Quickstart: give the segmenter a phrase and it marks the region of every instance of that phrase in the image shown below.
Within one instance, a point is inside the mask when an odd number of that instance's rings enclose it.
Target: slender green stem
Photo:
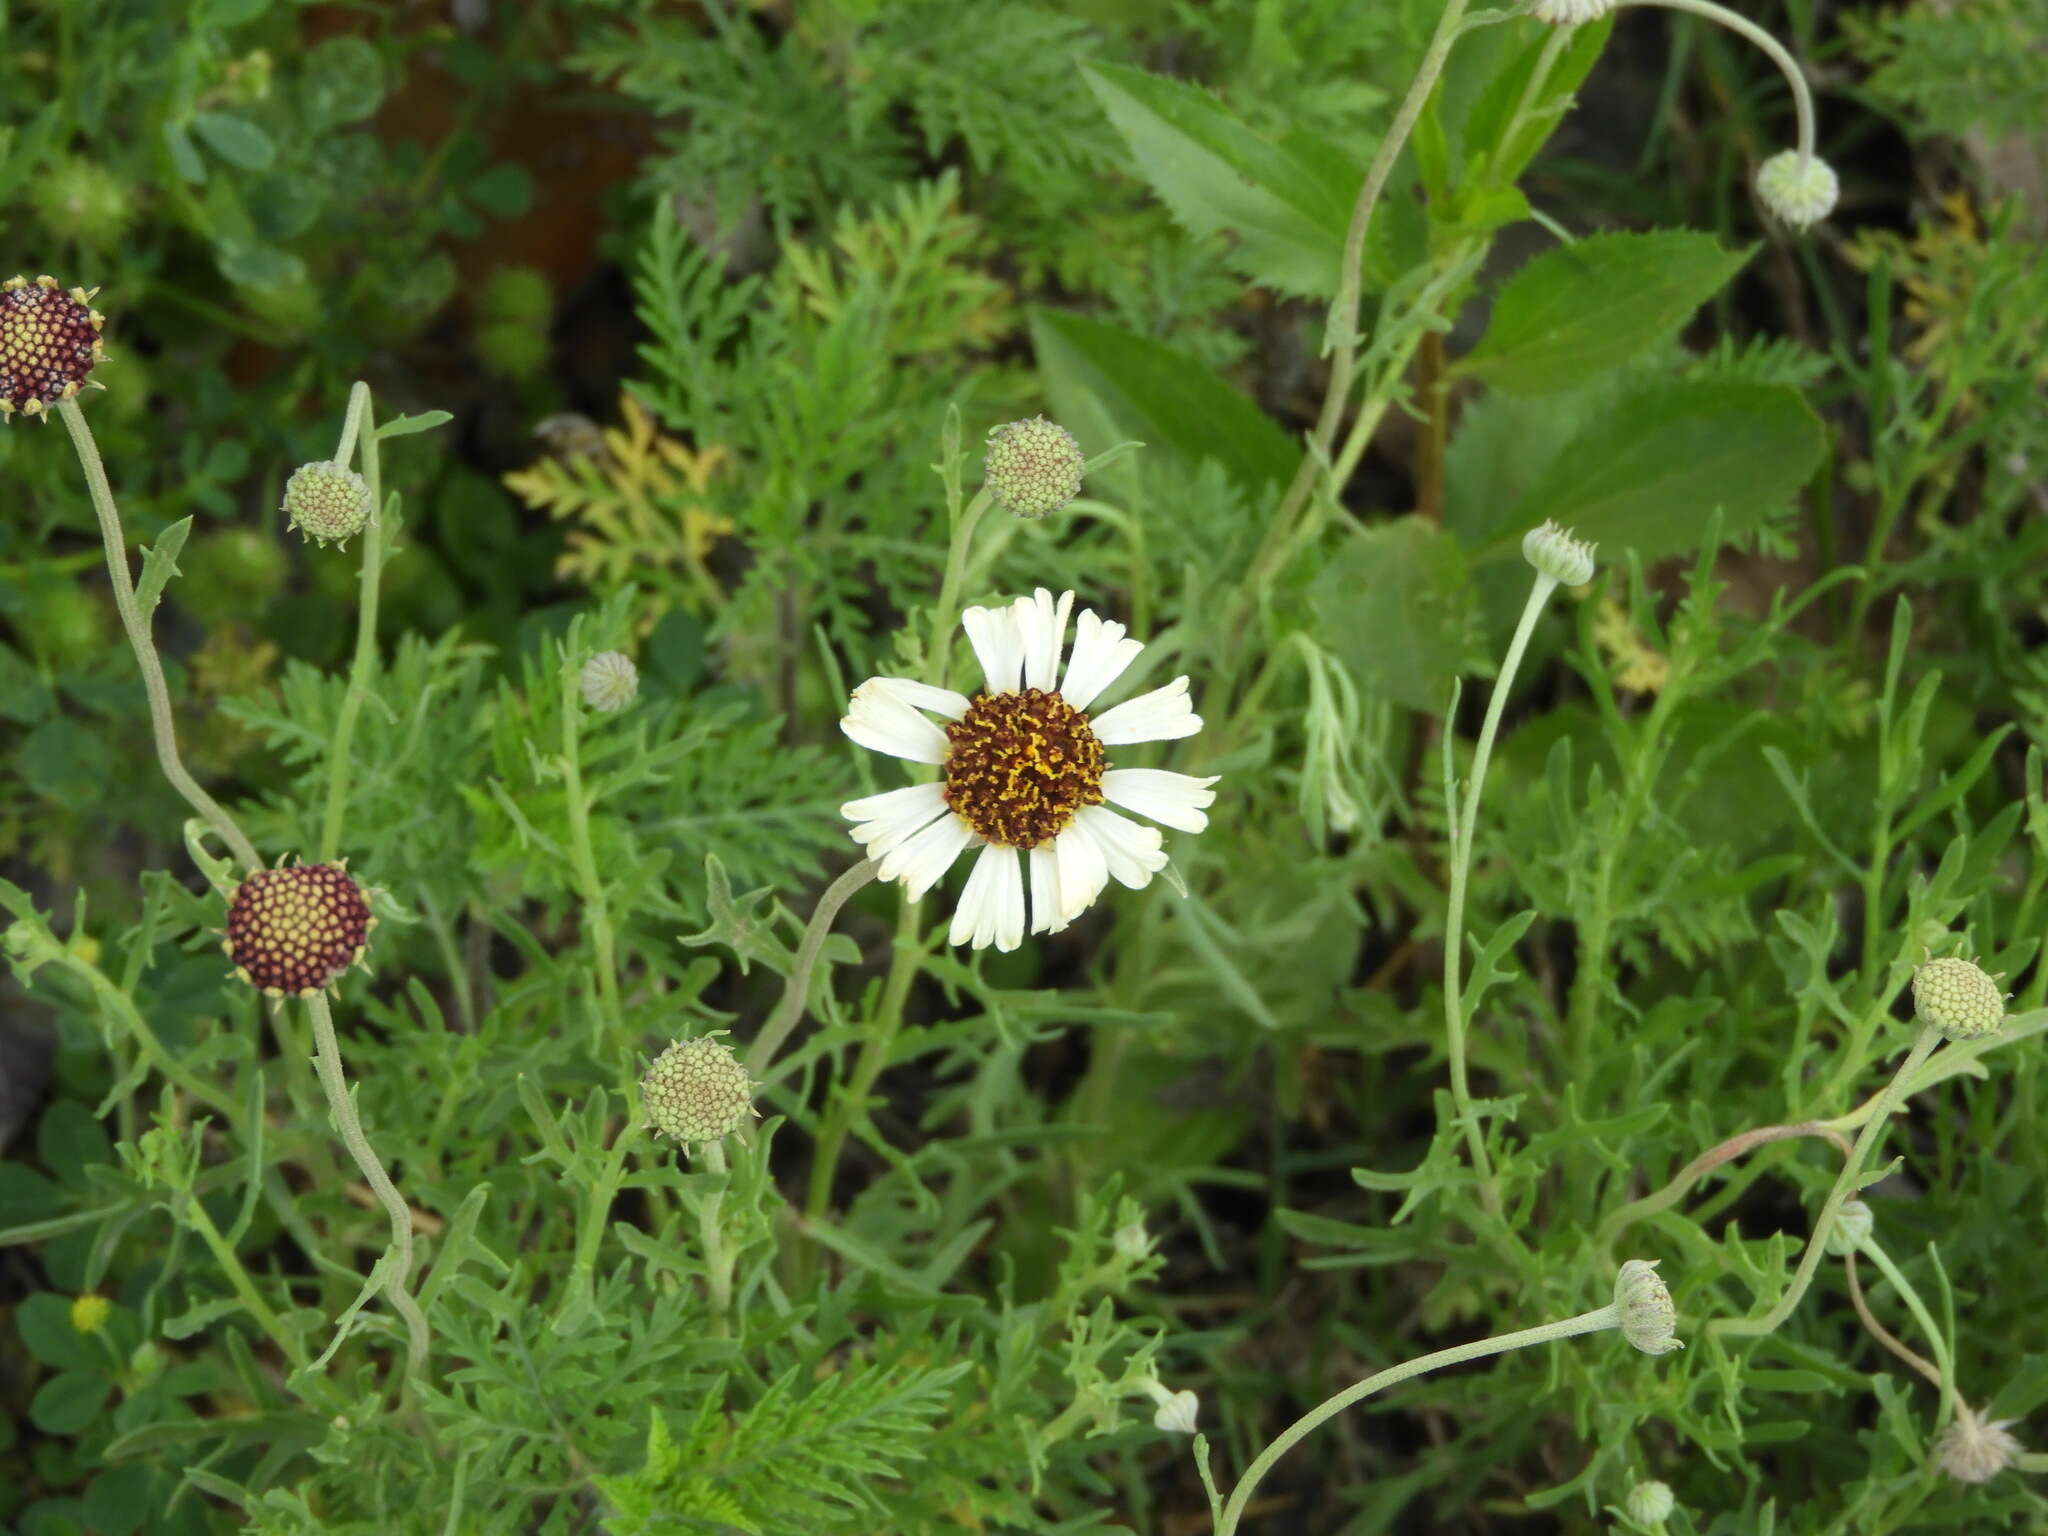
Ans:
[[[969,502],[952,534],[938,602],[934,612],[931,634],[936,653],[932,658],[933,686],[946,687],[953,647],[953,629],[958,619],[958,604],[974,530],[993,502],[993,494],[986,487]]]
[[[1948,1403],[1959,1411],[1966,1407],[1955,1384],[1953,1359],[1946,1339],[1914,1287],[1874,1238],[1866,1238],[1858,1250],[1870,1259],[1892,1285],[1927,1338],[1935,1356],[1937,1374],[1933,1381]]]
[[[580,769],[580,736],[581,708],[578,665],[564,651],[561,669],[562,764],[570,828],[572,865],[584,903],[583,921],[590,934],[595,952],[599,994],[609,1020],[616,1023],[622,1016],[615,955],[615,938],[603,883],[596,866],[589,824],[589,804]]]
[[[1775,1305],[1761,1316],[1717,1319],[1708,1324],[1709,1332],[1725,1337],[1761,1336],[1772,1332],[1790,1316],[1808,1287],[1826,1250],[1826,1242],[1843,1202],[1857,1193],[1859,1176],[1900,1095],[1901,1086],[1916,1071],[1940,1042],[1941,1037],[1932,1027],[1922,1026],[1907,1056],[1886,1087],[1872,1115],[1864,1125],[1817,1218],[1792,1281]]]
[[[1946,1387],[1941,1369],[1918,1354],[1886,1329],[1870,1310],[1858,1276],[1857,1255],[1852,1252],[1845,1255],[1844,1270],[1852,1306],[1868,1332],[1889,1352],[1916,1371],[1940,1391]]]
[[[1688,1163],[1661,1189],[1618,1208],[1601,1225],[1595,1242],[1603,1256],[1609,1253],[1622,1232],[1634,1224],[1675,1206],[1705,1174],[1763,1144],[1800,1137],[1817,1136],[1832,1140],[1845,1155],[1852,1149],[1846,1135],[1817,1120],[1799,1123],[1756,1128],[1729,1138]]]
[[[842,907],[856,892],[875,879],[878,867],[873,860],[863,859],[840,875],[821,895],[803,934],[778,1006],[758,1032],[744,1062],[748,1075],[758,1083],[773,1080],[768,1067],[806,1010],[810,980],[831,927]]]
[[[1784,46],[1770,33],[1746,18],[1710,0],[1617,0],[1617,5],[1656,5],[1697,15],[1740,35],[1763,51],[1779,69],[1793,95],[1798,127],[1797,147],[1803,164],[1813,157],[1816,142],[1815,116],[1811,95],[1803,73]]]
[[[584,1192],[571,1274],[564,1291],[564,1301],[551,1327],[558,1335],[575,1331],[593,1306],[595,1270],[603,1238],[609,1224],[611,1209],[623,1180],[628,1149],[639,1131],[630,1123],[621,1128],[608,1151],[604,1168],[595,1188]]]
[[[868,1098],[900,1031],[904,1004],[922,959],[923,949],[916,941],[915,915],[922,903],[905,902],[891,966],[849,1082],[836,1094],[826,1116],[812,1167],[806,1210],[809,1219],[820,1220],[828,1204],[839,1158],[854,1120],[866,1113]]]
[[[377,662],[376,636],[383,557],[380,470],[368,385],[358,381],[354,386],[335,462],[345,465],[360,428],[369,427],[361,436],[361,457],[372,508],[362,536],[357,638],[348,685],[337,719],[328,757],[328,779],[319,849],[320,862],[332,861],[337,856],[352,770],[350,755],[353,732]]]
[[[1466,1059],[1466,1024],[1462,1003],[1462,955],[1464,912],[1480,800],[1494,742],[1515,675],[1537,619],[1557,583],[1554,578],[1538,572],[1494,687],[1475,751],[1469,784],[1461,799],[1458,824],[1453,837],[1444,952],[1444,995],[1447,1053],[1453,1098],[1476,1172],[1482,1177],[1481,1193],[1488,1212],[1499,1215],[1500,1204],[1484,1136],[1473,1117]]]
[[[362,1175],[382,1205],[390,1221],[392,1247],[396,1255],[385,1285],[387,1297],[408,1328],[408,1375],[417,1376],[425,1370],[431,1340],[426,1318],[408,1288],[414,1259],[411,1211],[393,1184],[362,1129],[345,1076],[327,996],[317,992],[306,1003],[316,1042],[315,1065],[336,1127]]]
[[[140,610],[127,561],[125,540],[118,512],[94,439],[76,400],[64,400],[56,408],[69,433],[83,469],[102,534],[107,566],[120,616],[144,680],[158,761],[165,777],[195,811],[206,820],[247,870],[259,869],[263,863],[254,846],[226,810],[192,778],[179,757],[169,695],[161,663],[146,620]]]
[[[1441,1368],[1555,1340],[1617,1327],[1621,1321],[1620,1307],[1611,1304],[1565,1320],[1441,1350],[1383,1370],[1338,1393],[1295,1421],[1259,1454],[1235,1486],[1216,1529],[1216,1536],[1232,1536],[1251,1496],[1260,1481],[1285,1452],[1334,1415],[1375,1392]]]
[[[725,1245],[720,1219],[726,1182],[721,1182],[718,1188],[705,1196],[699,1208],[699,1229],[706,1274],[707,1299],[714,1333],[723,1337],[728,1331],[732,1297],[732,1277],[737,1255]],[[700,1153],[707,1171],[722,1181],[729,1181],[729,1170],[722,1141],[710,1141],[701,1147]]]
[[[184,1219],[201,1237],[219,1264],[239,1302],[296,1369],[302,1370],[309,1362],[299,1337],[285,1329],[277,1315],[256,1290],[238,1256],[215,1225],[196,1195],[187,1190],[183,1206]]]

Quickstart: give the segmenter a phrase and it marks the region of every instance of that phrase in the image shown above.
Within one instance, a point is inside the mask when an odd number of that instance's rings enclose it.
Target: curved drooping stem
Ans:
[[[1656,5],[1697,15],[1738,34],[1764,52],[1781,71],[1793,96],[1797,121],[1797,147],[1802,168],[1813,159],[1816,141],[1815,114],[1809,87],[1800,68],[1776,37],[1746,18],[1711,0],[1617,0],[1617,5]]]

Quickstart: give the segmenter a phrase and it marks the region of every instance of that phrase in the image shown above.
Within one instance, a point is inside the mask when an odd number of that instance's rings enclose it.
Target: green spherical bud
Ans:
[[[507,266],[496,269],[487,276],[475,295],[476,312],[490,322],[518,321],[543,328],[551,318],[554,302],[552,290],[545,273],[529,266]]]
[[[1912,994],[1917,1018],[1952,1042],[1981,1038],[1996,1031],[2003,1022],[2005,997],[1996,982],[1974,963],[1957,957],[1931,960],[1917,968],[1912,979]]]
[[[125,182],[94,159],[80,156],[65,156],[30,181],[37,216],[45,231],[96,252],[108,251],[122,240],[133,212],[130,190]]]
[[[1816,156],[1802,156],[1797,150],[1786,150],[1769,157],[1759,169],[1755,183],[1759,198],[1773,215],[1795,230],[1803,230],[1822,219],[1834,208],[1838,197],[1838,181],[1833,169]]]
[[[1039,519],[1066,505],[1080,492],[1085,459],[1075,439],[1064,428],[1039,416],[998,427],[989,436],[985,466],[986,483],[997,505],[1016,516]]]
[[[548,363],[550,352],[549,339],[543,331],[524,321],[498,321],[480,325],[473,333],[473,343],[478,361],[493,375],[516,381],[528,379],[539,373]]]
[[[588,706],[602,713],[616,712],[632,702],[637,693],[638,679],[637,669],[629,658],[617,651],[606,651],[592,656],[583,665],[579,677],[581,695]]]
[[[648,1121],[655,1132],[684,1143],[718,1140],[736,1129],[754,1112],[751,1102],[754,1085],[727,1045],[712,1035],[673,1043],[648,1067],[640,1085]]]
[[[1624,1509],[1630,1519],[1640,1526],[1655,1526],[1668,1519],[1675,1509],[1675,1498],[1669,1486],[1658,1480],[1644,1480],[1631,1487],[1625,1498]]]
[[[1868,1204],[1862,1200],[1853,1198],[1843,1203],[1828,1234],[1827,1245],[1829,1251],[1837,1256],[1845,1256],[1858,1251],[1871,1236],[1874,1228],[1874,1215]]]
[[[1628,1260],[1619,1268],[1612,1299],[1621,1314],[1619,1327],[1629,1344],[1644,1353],[1663,1354],[1684,1347],[1675,1336],[1675,1308],[1667,1287],[1655,1273],[1658,1261]]]
[[[321,543],[346,540],[362,530],[371,515],[370,492],[363,476],[333,461],[317,461],[301,465],[287,481],[282,507],[290,516],[290,525]]]

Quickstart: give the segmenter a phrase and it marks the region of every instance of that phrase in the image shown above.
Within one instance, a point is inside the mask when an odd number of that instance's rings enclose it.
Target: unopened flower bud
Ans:
[[[634,663],[619,651],[606,651],[592,656],[583,664],[579,679],[581,695],[588,706],[602,713],[616,712],[632,702],[637,693],[638,675]]]
[[[2013,1464],[2024,1448],[2006,1431],[2013,1420],[1987,1421],[1964,1405],[1936,1446],[1938,1461],[1943,1471],[1956,1480],[1970,1484],[1983,1483]]]
[[[1644,1480],[1630,1487],[1624,1502],[1624,1509],[1630,1519],[1638,1525],[1655,1526],[1668,1519],[1675,1509],[1675,1498],[1669,1486],[1658,1480]]]
[[[334,461],[315,461],[299,466],[288,479],[283,496],[283,508],[290,516],[290,525],[318,542],[342,541],[357,534],[367,523],[372,511],[368,484],[361,475]]]
[[[995,429],[989,437],[985,465],[986,483],[998,506],[1015,515],[1036,520],[1066,505],[1080,492],[1085,459],[1075,439],[1065,429],[1041,416],[1009,423]]]
[[[64,156],[48,166],[32,180],[32,195],[43,230],[97,252],[109,251],[121,241],[135,209],[128,185],[98,160],[87,156]]]
[[[1871,1236],[1874,1226],[1874,1215],[1866,1201],[1851,1198],[1843,1203],[1828,1234],[1827,1245],[1829,1251],[1838,1256],[1845,1256],[1858,1251]]]
[[[1675,1308],[1665,1283],[1655,1273],[1658,1261],[1628,1260],[1621,1266],[1614,1285],[1613,1302],[1620,1312],[1620,1329],[1629,1344],[1642,1352],[1659,1355],[1684,1347],[1675,1336]]]
[[[1552,521],[1547,521],[1525,534],[1522,547],[1526,561],[1540,573],[1566,586],[1580,586],[1591,580],[1595,568],[1594,555],[1598,545],[1585,543]]]
[[[1152,1241],[1143,1223],[1134,1221],[1118,1228],[1113,1235],[1114,1252],[1128,1263],[1144,1259],[1152,1250]]]
[[[91,1335],[100,1331],[106,1324],[111,1314],[111,1304],[106,1297],[91,1292],[76,1296],[69,1310],[69,1319],[74,1331],[82,1335]]]
[[[640,1087],[650,1125],[656,1132],[683,1143],[713,1141],[732,1133],[754,1112],[751,1101],[755,1086],[730,1049],[714,1035],[671,1043],[647,1069]]]
[[[1932,959],[1915,970],[1911,986],[1915,1012],[1920,1021],[1938,1031],[1948,1041],[1966,1041],[1990,1035],[2003,1023],[2005,998],[1996,981],[1973,962],[1958,958]]]
[[[1531,13],[1536,20],[1556,26],[1578,25],[1594,21],[1607,14],[1614,8],[1616,0],[1536,0]]]
[[[1198,1396],[1188,1389],[1170,1393],[1159,1402],[1153,1420],[1155,1427],[1164,1431],[1191,1435],[1196,1432],[1199,1404]]]
[[[1803,230],[1827,216],[1836,205],[1839,189],[1836,173],[1819,156],[1803,155],[1797,150],[1784,150],[1766,159],[1757,173],[1756,188],[1759,198],[1773,215],[1794,230]]]

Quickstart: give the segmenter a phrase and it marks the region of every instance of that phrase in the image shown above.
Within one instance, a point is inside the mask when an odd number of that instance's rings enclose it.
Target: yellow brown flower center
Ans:
[[[324,988],[364,953],[368,932],[375,922],[361,889],[339,864],[265,869],[251,873],[230,897],[223,947],[242,978],[270,995],[304,996]]]
[[[1102,803],[1103,752],[1085,714],[1067,703],[1058,692],[1034,689],[976,696],[963,716],[944,727],[950,748],[944,767],[946,804],[979,835],[994,843],[1029,849],[1049,841],[1066,827],[1080,807]]]
[[[98,335],[104,319],[89,307],[84,289],[61,290],[49,276],[31,282],[16,276],[0,284],[0,419],[19,410],[33,414],[74,395],[103,355]]]

